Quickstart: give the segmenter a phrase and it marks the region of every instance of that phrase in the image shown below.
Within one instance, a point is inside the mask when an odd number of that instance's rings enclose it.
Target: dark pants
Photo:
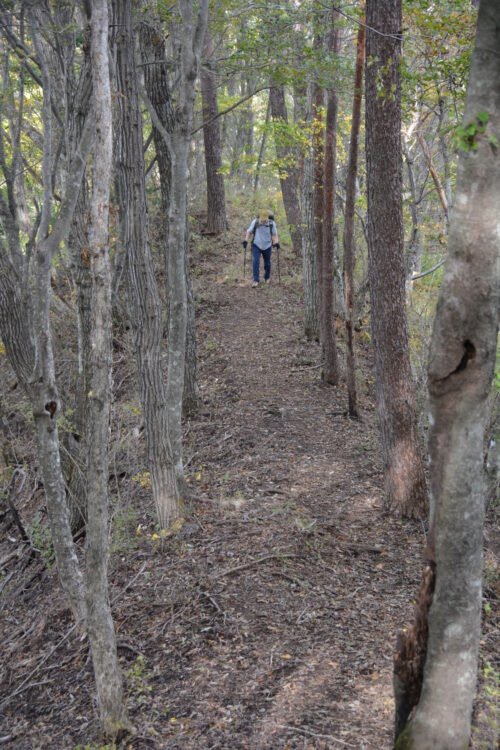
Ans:
[[[261,250],[258,246],[252,243],[253,269],[253,278],[255,282],[259,282],[259,277],[260,255],[262,254],[264,261],[264,279],[266,280],[270,278],[271,268],[271,256],[272,248],[271,246],[265,250]]]

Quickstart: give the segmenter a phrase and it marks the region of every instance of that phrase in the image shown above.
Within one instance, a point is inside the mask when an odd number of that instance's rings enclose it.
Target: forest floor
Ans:
[[[163,541],[157,538],[144,468],[142,437],[137,438],[132,349],[116,353],[115,419],[120,425],[120,436],[115,435],[114,472],[110,485],[114,507],[110,577],[111,595],[130,718],[138,732],[121,745],[132,750],[163,747],[172,750],[278,750],[333,749],[378,750],[391,747],[393,721],[392,662],[398,630],[410,623],[421,572],[425,530],[422,523],[401,521],[383,511],[381,465],[369,337],[361,334],[358,344],[361,422],[347,419],[345,387],[332,388],[321,383],[318,345],[303,338],[300,264],[282,251],[280,285],[275,268],[271,285],[252,290],[249,268],[243,280],[241,246],[228,235],[221,242],[200,237],[193,256],[197,316],[201,409],[185,426],[185,458],[194,503],[183,527]],[[3,498],[1,502],[0,589],[0,746],[11,748],[100,748],[92,668],[87,643],[76,636],[54,569],[38,558],[30,561]],[[485,611],[472,749],[494,748],[498,730],[500,654],[499,650],[498,509],[490,511],[486,533]],[[44,493],[36,490],[16,497],[17,509],[27,525]]]

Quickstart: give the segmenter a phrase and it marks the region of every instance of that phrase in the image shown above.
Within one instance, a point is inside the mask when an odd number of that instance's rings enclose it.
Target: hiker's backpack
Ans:
[[[273,228],[274,216],[271,212],[268,216],[269,223],[269,227],[271,238],[271,244],[273,239]],[[252,244],[255,239],[256,230],[258,225],[259,219],[258,215],[253,222],[253,226],[251,231],[252,237]]]

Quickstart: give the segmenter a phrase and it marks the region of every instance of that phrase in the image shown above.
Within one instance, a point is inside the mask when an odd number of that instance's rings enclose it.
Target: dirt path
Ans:
[[[217,257],[205,255],[196,285],[202,409],[186,426],[185,454],[194,497],[193,510],[182,530],[159,549],[148,507],[139,516],[144,532],[112,557],[112,596],[132,583],[115,607],[119,649],[127,682],[130,713],[139,733],[124,746],[130,748],[287,750],[333,748],[376,750],[392,746],[392,660],[396,631],[411,618],[411,602],[419,582],[423,528],[383,515],[381,505],[381,475],[367,352],[360,354],[362,424],[347,419],[345,390],[322,386],[318,368],[318,346],[303,339],[298,281],[252,290],[248,281],[225,280],[215,271],[232,263],[229,247]],[[12,737],[13,748],[73,748],[96,739],[97,725],[91,669],[85,647],[71,639],[58,652],[58,672],[40,674],[32,683],[57,675],[58,679],[28,690],[12,702],[1,733]],[[24,629],[39,623],[29,639],[15,642],[17,662],[8,676],[14,686],[63,634],[70,620],[59,595],[48,610],[55,575],[45,575],[16,616]],[[3,679],[2,696],[13,690]],[[3,658],[14,658],[6,647]],[[33,619],[36,606],[42,614]]]
[[[381,517],[377,435],[372,426],[373,406],[369,387],[361,398],[365,420],[355,424],[345,418],[345,391],[322,386],[317,365],[318,347],[303,340],[298,288],[273,285],[254,290],[247,284],[216,284],[212,305],[200,320],[201,340],[206,342],[202,374],[207,377],[207,413],[217,415],[215,424],[210,420],[210,444],[199,458],[209,475],[206,490],[220,485],[219,505],[225,508],[225,539],[220,555],[228,557],[226,570],[256,559],[262,561],[217,580],[212,591],[228,619],[241,622],[240,642],[232,659],[244,661],[243,675],[215,664],[210,671],[215,700],[225,693],[232,701],[206,735],[206,747],[331,747],[378,748],[390,746],[392,718],[391,664],[394,636],[418,579],[420,530]],[[222,659],[227,659],[227,643],[222,648]]]

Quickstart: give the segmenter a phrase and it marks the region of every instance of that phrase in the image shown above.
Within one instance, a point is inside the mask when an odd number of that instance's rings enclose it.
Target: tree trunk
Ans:
[[[189,0],[178,0],[182,21],[180,91],[174,129],[170,139],[172,162],[172,190],[169,211],[169,224],[168,273],[170,312],[168,336],[168,375],[167,380],[168,436],[176,474],[176,488],[178,498],[186,494],[182,454],[182,434],[181,423],[184,383],[187,319],[187,295],[185,265],[187,201],[187,170],[189,143],[192,125],[196,81],[202,42],[206,31],[208,0],[200,0],[196,24],[193,23],[193,8]]]
[[[405,268],[406,282],[405,286],[408,293],[411,285],[412,276],[420,271],[421,267],[421,259],[423,251],[423,245],[419,222],[418,209],[418,200],[413,166],[414,162],[408,149],[405,145],[404,153],[408,174],[408,179],[411,199],[410,206],[412,221],[412,225],[411,234],[405,254]]]
[[[74,426],[76,438],[71,434],[65,436],[62,460],[65,478],[71,529],[74,535],[84,527],[87,515],[87,491],[85,478],[88,447],[89,405],[87,395],[90,389],[92,344],[92,282],[90,269],[89,230],[90,201],[86,174],[84,174],[70,230],[67,246],[71,272],[76,295],[78,334],[78,372],[76,388]],[[75,151],[81,135],[86,115],[92,102],[92,76],[89,55],[90,45],[84,45],[84,53],[75,104],[69,113],[70,118],[71,146]]]
[[[447,223],[449,216],[448,209],[448,204],[445,192],[438,173],[433,162],[432,157],[424,137],[420,124],[417,127],[417,137],[423,153],[431,176],[434,182],[443,211]]]
[[[217,93],[217,85],[215,73],[211,70],[209,61],[214,52],[214,44],[211,34],[207,28],[205,35],[204,49],[203,54],[206,62],[200,73],[201,84],[203,119],[204,123],[203,128],[204,144],[207,184],[207,232],[214,234],[219,234],[227,229],[227,223],[225,203],[224,178],[220,171],[222,165],[221,152],[220,129],[218,116]]]
[[[39,239],[34,256],[33,321],[33,331],[28,340],[34,343],[35,354],[34,367],[28,379],[24,384],[31,396],[39,456],[47,503],[47,508],[58,572],[77,622],[84,623],[86,618],[83,580],[75,551],[70,527],[60,458],[57,422],[60,404],[56,382],[54,360],[50,328],[50,283],[53,258],[59,250],[61,243],[67,236],[77,200],[86,163],[92,143],[93,128],[88,117],[83,130],[79,145],[69,162],[64,194],[59,213],[55,219],[51,216],[52,206],[53,179],[51,80],[48,63],[36,30],[38,23],[31,14],[34,9],[30,9],[30,25],[34,45],[42,72],[43,94],[42,116],[43,120],[43,154],[42,167],[43,199],[38,232]],[[53,230],[49,233],[50,224]]]
[[[267,141],[268,129],[270,118],[271,111],[270,98],[268,98],[268,102],[266,110],[266,117],[265,122],[258,159],[255,171],[255,175],[253,191],[256,193],[258,189],[261,171],[264,158]]]
[[[415,713],[396,744],[397,748],[455,750],[468,747],[472,707],[476,685],[481,616],[484,506],[482,477],[484,428],[487,417],[488,396],[495,368],[500,300],[498,209],[500,198],[499,152],[492,142],[500,130],[500,7],[496,0],[481,0],[464,120],[464,126],[475,123],[478,112],[488,112],[486,132],[476,131],[473,147],[459,157],[456,193],[449,235],[448,252],[431,342],[429,362],[431,489],[431,547],[436,567],[436,585],[428,622],[429,633],[422,691]]]
[[[275,125],[275,141],[277,157],[280,162],[280,182],[285,210],[294,252],[297,257],[301,257],[302,248],[301,227],[301,215],[298,197],[298,182],[299,173],[296,153],[288,146],[283,144],[279,129],[280,120],[286,127],[288,123],[288,117],[286,107],[284,90],[283,86],[271,86],[270,91],[271,115]]]
[[[413,388],[409,357],[409,340],[405,301],[405,278],[403,250],[401,127],[399,64],[400,60],[401,0],[367,0],[367,58],[370,62],[366,69],[366,140],[368,219],[368,246],[372,337],[374,346],[377,408],[381,427],[385,482],[386,507],[396,509],[402,516],[421,517],[425,507],[426,488],[422,461],[419,450]]]
[[[132,0],[114,0],[113,5],[115,29],[116,71],[118,96],[117,105],[120,113],[116,138],[117,165],[119,192],[121,241],[127,253],[127,272],[129,297],[132,309],[130,318],[134,329],[136,357],[153,499],[160,523],[176,518],[178,512],[175,490],[175,468],[168,441],[168,411],[162,354],[163,340],[162,308],[152,260],[144,172],[143,151],[142,117],[139,105],[134,52],[134,39],[132,27]]]
[[[164,133],[153,123],[152,129],[160,179],[161,201],[165,247],[165,259],[168,259],[169,235],[169,217],[172,172],[172,166],[168,143],[165,139],[164,134],[169,138],[174,128],[174,111],[168,78],[166,72],[165,42],[162,36],[158,34],[155,27],[159,20],[153,18],[149,23],[143,22],[140,27],[141,54],[145,63],[145,84],[147,95],[157,117],[159,125]],[[184,415],[191,415],[196,412],[199,400],[197,377],[196,331],[194,298],[189,265],[188,226],[186,214],[185,241],[185,268],[187,303],[187,322],[183,409]],[[166,278],[167,304],[169,304],[168,287],[168,271],[166,267]],[[167,328],[170,316],[168,312],[167,319]]]
[[[302,236],[304,307],[304,331],[307,339],[319,341],[319,308],[316,239],[314,211],[314,149],[310,146],[306,152],[303,163],[302,200],[303,231]],[[308,108],[309,113],[306,117],[306,123],[312,119],[312,87],[309,85]]]
[[[346,181],[346,193],[344,219],[343,249],[344,277],[346,308],[346,359],[348,402],[348,409],[350,418],[359,418],[356,383],[356,364],[354,348],[353,323],[355,291],[354,284],[354,273],[356,254],[354,223],[359,134],[361,114],[363,71],[365,52],[365,28],[363,15],[358,32],[356,62],[350,143]]]
[[[323,241],[322,251],[323,255],[320,297],[321,305],[322,330],[324,331],[323,345],[324,353],[324,366],[323,377],[326,382],[332,385],[337,385],[339,380],[338,362],[334,320],[334,287],[336,238],[335,215],[335,189],[336,155],[338,99],[336,88],[332,84],[327,93],[327,104],[325,138],[324,172]],[[339,32],[335,28],[335,12],[332,11],[332,25],[328,38],[328,51],[338,54],[340,43]]]
[[[117,654],[115,632],[108,595],[107,566],[109,552],[108,511],[108,445],[111,407],[112,331],[111,278],[108,237],[109,200],[112,160],[111,91],[108,60],[108,15],[107,0],[94,0],[91,20],[92,32],[91,55],[96,121],[96,138],[94,153],[90,238],[92,282],[92,374],[91,379],[88,477],[88,514],[86,540],[86,591],[88,632],[92,654],[102,728],[105,735],[114,739],[128,726],[123,697],[122,684]]]
[[[179,0],[179,9],[182,23],[180,53],[179,98],[176,109],[172,133],[168,132],[162,125],[153,107],[152,114],[169,150],[172,174],[169,213],[169,241],[167,259],[168,296],[169,302],[166,403],[168,412],[167,437],[176,482],[171,488],[170,501],[160,522],[165,527],[171,523],[179,513],[180,501],[188,493],[184,477],[182,453],[182,412],[185,365],[187,321],[186,248],[187,236],[187,181],[189,144],[191,135],[196,82],[202,43],[206,28],[208,8],[208,0],[200,0],[196,21],[194,24],[192,4],[186,0]]]
[[[195,306],[193,287],[191,278],[189,260],[189,233],[187,217],[186,215],[185,240],[185,254],[184,258],[185,268],[186,293],[187,307],[186,334],[186,346],[184,376],[184,380],[183,403],[182,408],[184,416],[193,416],[197,411],[199,403],[199,391],[197,381],[197,360],[196,337]]]
[[[324,357],[325,342],[328,338],[328,332],[326,328],[325,307],[324,293],[325,289],[323,278],[325,272],[324,264],[324,142],[325,144],[323,121],[324,99],[324,89],[316,83],[313,86],[313,140],[314,162],[313,192],[316,251],[316,261],[318,285],[319,317],[320,340]],[[322,37],[317,36],[315,40],[315,49],[322,49]]]

